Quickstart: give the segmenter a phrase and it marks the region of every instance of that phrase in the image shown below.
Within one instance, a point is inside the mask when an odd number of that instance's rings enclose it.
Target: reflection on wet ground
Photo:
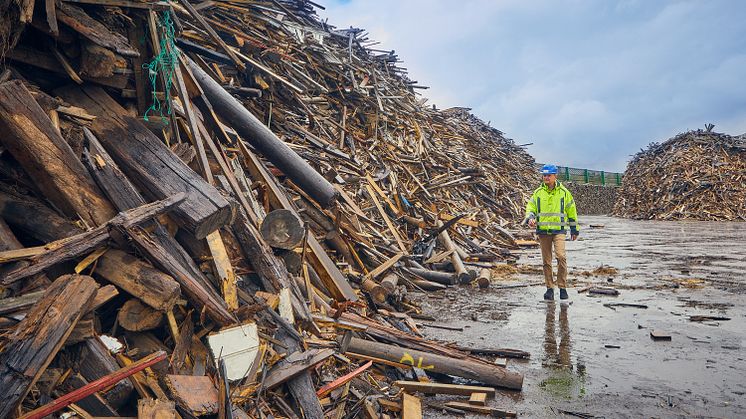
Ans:
[[[435,314],[446,325],[463,327],[463,333],[433,329],[425,329],[427,337],[474,347],[508,347],[530,351],[532,358],[525,361],[509,360],[507,367],[525,374],[523,392],[499,392],[492,405],[516,410],[521,417],[558,417],[560,411],[584,413],[592,417],[746,417],[746,327],[746,308],[742,301],[746,287],[746,223],[668,223],[622,220],[605,217],[590,217],[584,222],[605,225],[602,229],[585,229],[583,240],[567,245],[571,284],[588,281],[620,287],[619,297],[589,296],[570,289],[570,304],[542,302],[543,286],[506,289],[491,288],[484,290],[461,287],[438,293],[419,294],[426,314]],[[618,274],[587,277],[578,274],[603,264],[619,269]],[[525,251],[520,262],[539,267],[541,262],[538,249]],[[541,273],[519,275],[503,284],[541,282]],[[691,315],[717,315],[730,317],[730,321],[690,322]],[[673,335],[670,342],[653,341],[649,336],[652,329],[660,329]],[[645,304],[647,309],[628,307],[604,307],[609,302]],[[694,278],[704,279],[691,288],[681,285]],[[450,417],[429,410],[425,417]]]

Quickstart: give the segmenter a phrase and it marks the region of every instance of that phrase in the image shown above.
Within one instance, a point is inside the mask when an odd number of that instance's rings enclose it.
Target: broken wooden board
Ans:
[[[217,413],[219,409],[219,392],[209,376],[165,375],[165,382],[177,405],[196,416],[203,416]]]
[[[211,351],[216,362],[216,369],[221,358],[224,361],[226,370],[226,377],[232,381],[243,379],[250,371],[256,358],[259,347],[259,340],[257,327],[255,323],[249,323],[222,330],[219,332],[208,336],[208,343]]]
[[[492,407],[475,405],[463,402],[450,401],[445,403],[446,406],[462,410],[479,413],[489,414],[493,417],[507,417],[512,418],[517,416],[515,411],[506,410]]]
[[[420,399],[418,397],[411,395],[407,393],[402,393],[402,419],[422,419],[422,407]]]
[[[399,380],[392,384],[410,392],[420,392],[426,394],[443,394],[468,396],[474,393],[482,393],[491,397],[495,396],[495,388],[489,387],[463,385],[453,384],[433,383],[431,382],[427,383],[411,381],[403,381]]]

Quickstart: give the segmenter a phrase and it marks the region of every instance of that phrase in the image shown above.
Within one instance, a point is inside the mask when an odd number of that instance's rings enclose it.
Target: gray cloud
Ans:
[[[593,1],[589,0],[477,1],[454,2],[441,0],[376,1],[353,0],[345,3],[332,3],[320,14],[339,27],[357,26],[367,29],[371,38],[381,42],[381,49],[396,49],[413,79],[431,87],[424,95],[440,107],[469,106],[476,114],[520,143],[534,142],[529,151],[540,161],[607,170],[623,170],[630,156],[651,141],[662,141],[682,131],[703,127],[706,122],[716,123],[716,130],[734,134],[746,133],[746,24],[746,1]]]

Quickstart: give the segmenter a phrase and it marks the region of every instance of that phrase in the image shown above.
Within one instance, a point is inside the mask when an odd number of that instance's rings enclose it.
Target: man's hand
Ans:
[[[571,234],[571,240],[574,241],[578,239],[578,235],[576,234],[572,235],[574,234]]]
[[[531,228],[535,228],[536,224],[536,219],[532,218],[528,220],[528,224]]]

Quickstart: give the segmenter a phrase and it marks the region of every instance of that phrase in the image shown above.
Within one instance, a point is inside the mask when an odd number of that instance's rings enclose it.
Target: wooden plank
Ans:
[[[365,185],[366,188],[369,194],[372,199],[375,206],[381,215],[387,226],[389,230],[392,234],[396,241],[401,251],[405,253],[407,252],[406,247],[401,238],[396,228],[388,216],[385,212],[378,199],[373,189],[370,185]]]
[[[417,391],[427,394],[442,394],[468,396],[474,393],[482,393],[491,397],[495,395],[495,389],[491,387],[474,386],[451,384],[435,383],[429,382],[429,383],[410,381],[400,381],[402,380],[393,382],[393,385],[403,388],[406,391],[412,392]]]
[[[98,287],[93,278],[81,275],[64,275],[56,279],[45,292],[44,296],[34,305],[8,338],[0,355],[0,392],[3,396],[0,400],[0,417],[9,417],[59,351],[81,317],[88,309],[94,298]]]
[[[125,37],[117,33],[111,31],[98,21],[92,18],[80,8],[65,2],[61,2],[57,9],[57,19],[75,31],[96,44],[109,49],[127,57],[138,57],[139,53],[128,43]]]
[[[486,400],[487,394],[482,392],[476,393],[477,392],[473,393],[472,393],[468,402],[469,404],[481,406],[485,406],[486,404]]]
[[[176,404],[185,409],[190,413],[196,416],[214,414],[218,412],[218,400],[219,396],[218,391],[210,377],[206,376],[166,375],[165,381],[175,400]]]
[[[193,18],[196,19],[199,24],[208,34],[213,41],[220,46],[223,50],[232,60],[241,73],[246,69],[246,65],[241,61],[230,47],[219,36],[212,27],[188,0],[182,0],[180,2]]]
[[[422,408],[420,399],[418,397],[411,395],[407,393],[403,393],[402,398],[402,419],[422,419]]]
[[[368,273],[365,277],[367,279],[373,279],[377,277],[384,272],[396,264],[404,255],[404,253],[398,253]]]
[[[271,389],[305,372],[310,368],[330,357],[336,352],[332,349],[311,349],[304,352],[294,352],[285,359],[288,363],[276,366],[269,371],[264,383],[266,389]]]
[[[98,116],[93,122],[90,128],[113,159],[127,176],[147,198],[152,200],[161,199],[176,192],[187,192],[187,198],[173,213],[176,222],[193,233],[198,239],[202,239],[231,220],[232,209],[229,203],[216,188],[209,184],[184,163],[157,137],[138,120],[130,115],[102,89],[92,86],[84,86],[80,88],[63,88],[55,92],[73,105],[79,106]]]
[[[238,309],[237,280],[234,269],[232,265],[221,236],[220,231],[216,230],[208,235],[206,239],[212,258],[213,269],[218,280],[220,281],[223,297],[229,310],[234,311]]]
[[[517,415],[515,411],[501,409],[492,407],[484,406],[473,405],[468,403],[462,402],[451,401],[445,403],[446,406],[457,409],[462,410],[479,413],[490,414],[494,417],[516,417]]]

